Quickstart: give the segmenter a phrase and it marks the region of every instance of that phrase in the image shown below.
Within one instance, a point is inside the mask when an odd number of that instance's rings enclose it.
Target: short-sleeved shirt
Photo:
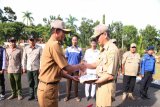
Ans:
[[[129,51],[123,54],[122,64],[124,64],[125,75],[132,76],[137,76],[138,70],[139,70],[140,60],[140,55],[137,53],[132,53]]]
[[[75,47],[71,46],[67,48],[66,51],[65,56],[68,60],[68,64],[73,65],[79,64],[82,58],[82,49],[77,46]]]
[[[21,65],[22,53],[22,49],[21,49],[17,47],[13,49],[10,48],[6,49],[6,58],[7,56],[6,60],[7,58],[8,73],[21,73]]]
[[[94,49],[87,49],[84,56],[83,60],[85,60],[88,64],[95,63],[98,57],[100,52],[99,51],[98,49],[92,50]],[[96,70],[94,69],[88,69],[86,70],[87,74],[96,74]]]
[[[53,38],[50,38],[46,44],[43,50],[40,63],[40,71],[41,69],[39,76],[39,80],[44,82],[47,83],[57,82],[60,81],[61,77],[61,70],[68,65],[67,61],[63,53],[60,43]]]
[[[118,67],[119,55],[118,48],[110,41],[108,41],[101,50],[97,61],[97,65],[98,65],[96,69],[97,74],[99,77],[103,76],[103,74],[107,73],[114,76],[116,75]]]

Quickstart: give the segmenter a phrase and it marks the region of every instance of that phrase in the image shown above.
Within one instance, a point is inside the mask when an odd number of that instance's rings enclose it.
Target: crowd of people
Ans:
[[[10,100],[16,98],[19,100],[23,99],[22,93],[21,78],[21,73],[27,73],[27,75],[29,86],[29,96],[28,100],[34,100],[38,101],[40,107],[58,107],[58,92],[59,88],[58,85],[62,77],[67,78],[66,85],[66,96],[63,101],[67,102],[70,98],[71,94],[72,82],[73,80],[74,88],[75,100],[79,102],[82,101],[78,94],[79,75],[98,75],[98,80],[85,82],[85,94],[87,101],[91,98],[95,100],[97,107],[101,107],[112,106],[112,102],[116,100],[115,99],[117,76],[121,73],[123,76],[123,90],[122,101],[124,101],[128,98],[135,100],[133,93],[137,75],[141,75],[142,79],[140,86],[140,97],[144,100],[149,98],[147,92],[152,80],[152,76],[155,72],[155,65],[154,48],[153,46],[148,46],[147,51],[141,59],[140,55],[136,51],[136,44],[132,43],[130,46],[130,50],[124,53],[122,59],[115,39],[110,40],[110,33],[106,25],[102,24],[97,25],[94,29],[94,34],[91,38],[90,43],[91,48],[87,49],[84,54],[82,50],[78,45],[78,36],[74,35],[72,37],[72,46],[66,48],[65,54],[64,54],[61,46],[64,40],[66,33],[70,33],[70,29],[66,29],[63,21],[59,20],[54,20],[56,21],[51,22],[51,34],[50,38],[43,49],[40,46],[36,45],[36,39],[33,35],[28,38],[29,45],[23,48],[23,49],[16,46],[16,40],[13,36],[9,40],[10,46],[6,49],[0,46],[0,100],[5,100],[5,83],[4,74],[6,70],[10,83],[11,89],[11,95],[6,99]],[[100,49],[96,48],[99,43]],[[91,85],[91,93],[89,91]]]

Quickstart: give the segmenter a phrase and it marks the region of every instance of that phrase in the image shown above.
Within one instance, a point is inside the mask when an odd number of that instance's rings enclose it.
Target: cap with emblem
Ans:
[[[9,40],[9,42],[16,41],[15,37],[11,37]]]
[[[70,29],[66,29],[65,26],[64,22],[60,20],[53,20],[55,21],[51,21],[50,26],[51,24],[51,28],[55,28],[60,29],[66,32],[70,32],[71,30]]]
[[[136,44],[134,43],[133,42],[130,46],[131,48],[136,47]]]
[[[146,49],[149,50],[154,50],[154,46],[150,46]]]
[[[30,35],[29,38],[29,40],[32,40],[36,38],[32,35]]]
[[[108,29],[108,27],[106,25],[102,24],[98,25],[97,26],[92,29],[94,29],[94,33],[91,37],[91,38],[95,38],[101,34],[107,31]]]
[[[115,39],[111,39],[112,43],[114,43],[118,41]]]

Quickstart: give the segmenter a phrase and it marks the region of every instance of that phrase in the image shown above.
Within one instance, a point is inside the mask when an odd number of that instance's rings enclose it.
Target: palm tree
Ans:
[[[32,23],[34,19],[31,15],[32,15],[32,13],[28,11],[24,12],[21,13],[25,14],[23,16],[23,22],[26,21],[27,22],[27,26],[31,24]]]
[[[66,18],[67,22],[67,24],[70,26],[72,26],[76,28],[78,27],[73,23],[79,20],[74,17],[70,15],[69,14],[69,18]]]

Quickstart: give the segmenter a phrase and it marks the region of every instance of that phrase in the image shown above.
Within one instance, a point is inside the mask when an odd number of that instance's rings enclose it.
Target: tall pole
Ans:
[[[122,36],[122,50],[123,48],[123,34]]]

